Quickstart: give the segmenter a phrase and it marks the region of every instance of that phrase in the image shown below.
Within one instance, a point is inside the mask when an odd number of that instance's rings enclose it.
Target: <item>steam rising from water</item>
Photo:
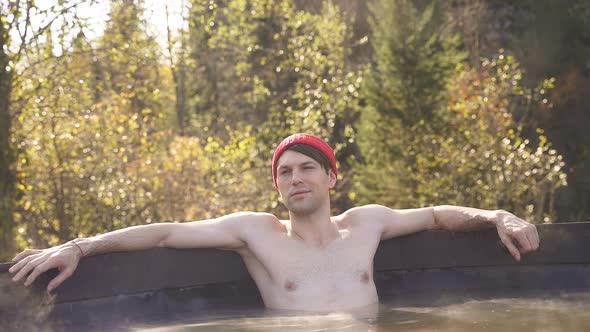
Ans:
[[[202,331],[328,331],[366,331],[371,329],[371,323],[357,320],[353,315],[345,313],[330,313],[332,314],[318,315],[278,316],[230,318],[200,322],[191,324],[179,324],[171,326],[147,329],[138,328],[133,331],[154,332]]]
[[[567,295],[551,299],[543,298],[532,298],[477,300],[472,300],[437,306],[404,307],[381,305],[377,315],[350,313],[312,314],[284,314],[269,312],[256,316],[240,316],[212,318],[186,324],[172,324],[167,326],[154,328],[136,328],[132,331],[166,332],[193,331],[277,331],[281,332],[298,331],[495,331],[590,331],[590,292],[581,294]]]
[[[28,287],[22,286],[22,282],[18,285],[11,281],[12,275],[7,273],[2,273],[0,276],[0,330],[5,331],[50,332],[54,331],[52,327],[48,326],[45,322],[53,307],[52,300],[43,289],[35,288],[35,286]]]

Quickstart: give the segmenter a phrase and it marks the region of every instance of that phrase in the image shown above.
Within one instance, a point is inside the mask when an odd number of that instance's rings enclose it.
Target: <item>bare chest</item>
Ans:
[[[297,255],[286,258],[276,265],[273,272],[278,290],[287,293],[285,296],[302,296],[310,298],[317,297],[324,298],[338,294],[348,293],[365,288],[372,283],[372,257],[363,253],[350,251],[336,252],[330,250],[325,252],[302,251]]]
[[[373,258],[379,240],[364,239],[351,237],[337,240],[325,248],[311,248],[289,238],[284,238],[279,241],[268,241],[268,247],[263,244],[252,248],[257,261],[248,265],[259,287],[267,305],[276,307],[303,308],[308,309],[316,306],[321,309],[327,306],[340,305],[346,302],[372,303],[377,299],[373,279]],[[264,269],[264,275],[268,275],[268,280],[256,280],[256,274],[261,274],[259,269]]]
[[[299,240],[294,239],[285,234],[281,234],[277,237],[253,247],[253,252],[271,273],[276,277],[290,275],[294,278],[301,278],[312,277],[319,278],[334,275],[347,274],[352,271],[369,268],[372,264],[373,257],[379,241],[348,234],[344,232],[342,238],[334,240],[325,247],[312,247]]]

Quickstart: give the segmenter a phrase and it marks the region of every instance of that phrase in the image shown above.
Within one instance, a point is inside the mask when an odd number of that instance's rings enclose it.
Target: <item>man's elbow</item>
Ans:
[[[177,225],[175,226],[180,226],[180,224],[178,223],[161,223],[156,225],[160,226],[158,227],[156,234],[156,247],[171,247],[172,237],[173,237],[172,226]]]
[[[439,230],[446,229],[443,222],[443,217],[444,211],[448,209],[450,207],[447,205],[438,205],[440,206],[436,206],[428,208],[430,212],[431,216],[430,218],[430,222],[427,227],[428,230]]]

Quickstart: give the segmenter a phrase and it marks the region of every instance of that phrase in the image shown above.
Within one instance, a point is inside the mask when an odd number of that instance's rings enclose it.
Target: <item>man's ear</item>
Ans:
[[[332,169],[330,169],[328,174],[329,178],[329,185],[330,183],[329,189],[333,189],[336,183],[337,179],[337,178]]]

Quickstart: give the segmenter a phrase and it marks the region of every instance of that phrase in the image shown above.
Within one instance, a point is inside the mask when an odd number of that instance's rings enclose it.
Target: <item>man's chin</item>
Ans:
[[[312,213],[314,209],[307,206],[304,206],[296,204],[286,204],[286,206],[290,213],[294,215],[298,215],[302,216],[304,215],[308,215]]]

